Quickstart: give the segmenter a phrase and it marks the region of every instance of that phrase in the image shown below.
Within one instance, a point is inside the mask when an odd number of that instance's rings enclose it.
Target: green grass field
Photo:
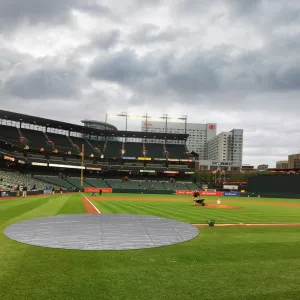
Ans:
[[[159,248],[124,251],[82,251],[51,249],[26,245],[10,240],[3,235],[4,228],[11,224],[22,220],[51,215],[86,213],[80,195],[71,194],[0,201],[0,300],[13,300],[58,299],[66,300],[93,299],[184,299],[277,300],[299,299],[300,289],[299,285],[300,265],[300,227],[201,227],[199,236],[190,242]],[[129,213],[167,217],[191,223],[202,223],[213,218],[218,223],[285,223],[300,222],[300,206],[282,206],[281,203],[292,204],[300,204],[300,200],[244,198],[221,198],[223,204],[242,207],[238,209],[213,209],[193,207],[190,196],[149,196],[122,194],[103,195],[112,199],[103,201],[95,201],[90,195],[86,195],[102,213]],[[113,197],[132,197],[132,200],[114,200]],[[216,198],[208,197],[210,203],[215,203]]]

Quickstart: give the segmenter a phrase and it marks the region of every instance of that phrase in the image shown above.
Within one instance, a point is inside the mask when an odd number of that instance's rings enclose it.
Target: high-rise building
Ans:
[[[276,164],[276,169],[288,169],[288,161],[277,161]]]
[[[214,170],[221,168],[224,170],[241,170],[242,166],[243,146],[243,129],[234,129],[229,132],[222,132],[216,136],[217,123],[202,124],[192,123],[187,123],[187,124],[176,122],[169,123],[153,121],[142,122],[142,131],[154,132],[183,133],[189,134],[189,137],[186,142],[187,149],[191,152],[193,151],[199,154],[199,161],[200,169],[207,170]]]
[[[299,169],[300,167],[300,154],[292,154],[294,155],[289,155],[288,158],[288,168],[294,169],[295,168]]]
[[[208,140],[207,145],[207,150],[208,152],[207,159],[221,162],[225,161],[230,162],[232,166],[242,168],[243,146],[243,129],[234,129],[228,132],[222,132],[214,137]]]
[[[187,124],[179,122],[168,122],[170,123],[155,121],[148,121],[147,124],[144,120],[142,123],[142,131],[166,133],[189,134],[189,138],[187,139],[186,144],[188,151],[192,152],[193,151],[199,154],[199,159],[207,159],[207,141],[212,138],[216,136],[216,129],[217,125],[214,123],[203,124],[193,123],[187,123]]]

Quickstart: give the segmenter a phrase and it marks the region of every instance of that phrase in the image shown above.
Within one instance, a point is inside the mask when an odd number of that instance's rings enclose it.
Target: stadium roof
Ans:
[[[113,137],[143,138],[156,139],[179,140],[186,140],[189,135],[187,134],[162,133],[152,132],[127,131],[109,130],[101,130],[80,125],[73,124],[65,122],[27,115],[8,111],[0,110],[0,119],[3,119],[18,122],[46,127],[75,132],[100,136]]]
[[[85,119],[85,120],[80,121],[85,124],[88,123],[99,124],[97,125],[108,126],[106,127],[110,128],[110,130],[118,130],[117,127],[109,123],[101,121],[93,120],[89,120]]]

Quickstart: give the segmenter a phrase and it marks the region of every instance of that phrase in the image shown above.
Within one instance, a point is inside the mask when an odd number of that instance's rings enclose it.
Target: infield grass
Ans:
[[[119,251],[79,251],[41,248],[14,242],[3,235],[4,228],[10,224],[26,219],[43,216],[62,214],[85,213],[80,195],[67,195],[47,196],[32,198],[0,201],[0,300],[39,300],[120,299],[142,300],[147,299],[176,299],[265,300],[298,300],[300,293],[299,279],[300,271],[300,227],[258,227],[200,228],[200,236],[188,242],[166,247],[141,250]],[[144,196],[144,200],[128,201],[92,201],[102,213],[134,213],[163,216],[193,223],[201,223],[213,217],[218,222],[245,222],[254,223],[300,222],[300,207],[286,207],[267,204],[255,204],[254,201],[270,202],[300,203],[295,200],[246,198],[231,198],[228,204],[237,206],[242,205],[241,209],[226,210],[218,209],[203,209],[191,206],[191,197],[173,196],[160,196],[156,199],[166,197],[170,201],[149,200],[154,196]],[[123,194],[124,197],[140,197],[140,195]],[[123,195],[112,194],[109,198]],[[182,197],[182,203],[177,200]],[[213,202],[216,198],[209,198]]]

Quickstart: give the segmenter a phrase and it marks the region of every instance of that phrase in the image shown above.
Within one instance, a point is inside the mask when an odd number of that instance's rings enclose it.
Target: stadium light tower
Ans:
[[[123,112],[120,114],[115,115],[118,116],[125,117],[125,131],[127,131],[128,123],[128,113],[127,112]]]
[[[183,117],[177,119],[182,120],[184,120],[185,124],[185,135],[187,132],[187,115],[183,115]]]

